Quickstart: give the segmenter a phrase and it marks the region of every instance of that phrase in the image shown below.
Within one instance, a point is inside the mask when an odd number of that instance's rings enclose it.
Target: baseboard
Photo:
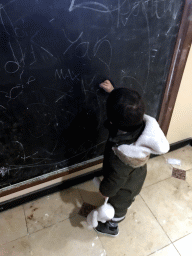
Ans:
[[[188,145],[192,146],[192,138],[189,138],[175,143],[172,143],[170,146],[170,151],[173,151]]]
[[[99,169],[92,171],[89,173],[84,174],[76,177],[44,188],[22,196],[11,199],[7,201],[3,202],[0,203],[0,212],[7,210],[20,205],[37,199],[42,197],[68,188],[93,179],[93,177],[102,175],[101,170],[102,169]],[[170,151],[173,151],[188,145],[192,146],[192,138],[190,138],[174,143],[170,145]],[[152,155],[151,158],[155,157],[155,155]]]
[[[0,203],[0,212],[7,210],[20,205],[40,198],[54,193],[71,187],[90,180],[97,176],[97,177],[102,175],[101,173],[101,169],[102,168],[98,169],[89,173],[84,174],[74,178],[52,185],[36,191],[34,191],[25,195],[20,196],[6,201]]]

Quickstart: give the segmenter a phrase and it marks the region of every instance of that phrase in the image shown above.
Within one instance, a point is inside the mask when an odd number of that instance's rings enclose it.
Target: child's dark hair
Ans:
[[[117,88],[112,91],[109,96],[107,100],[107,114],[109,121],[110,121],[119,129],[125,131],[129,131],[127,130],[133,129],[142,124],[145,111],[145,106],[143,101],[139,93],[138,92],[131,89],[125,88]]]

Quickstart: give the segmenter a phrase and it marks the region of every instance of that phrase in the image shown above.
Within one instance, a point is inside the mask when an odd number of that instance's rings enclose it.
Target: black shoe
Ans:
[[[95,229],[97,232],[107,235],[115,237],[119,234],[119,230],[118,225],[116,222],[109,221],[105,223],[99,222],[98,221],[98,225]]]

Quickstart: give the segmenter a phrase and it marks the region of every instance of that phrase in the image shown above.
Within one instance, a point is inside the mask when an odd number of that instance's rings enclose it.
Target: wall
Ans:
[[[175,105],[173,113],[168,131],[167,136],[167,138],[170,144],[176,142],[180,141],[184,139],[192,137],[192,46],[188,56],[188,57],[184,72]]]

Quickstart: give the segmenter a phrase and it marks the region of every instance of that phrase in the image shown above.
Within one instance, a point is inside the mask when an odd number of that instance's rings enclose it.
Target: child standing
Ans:
[[[114,88],[108,79],[99,85],[100,87],[109,93],[106,106],[108,119],[106,122],[106,126],[109,131],[109,137],[105,147],[103,166],[103,176],[104,176],[99,189],[101,194],[105,197],[109,197],[108,203],[109,203],[115,208],[115,215],[113,219],[105,223],[100,222],[95,230],[106,235],[117,236],[119,233],[118,223],[125,219],[125,216],[134,199],[140,192],[146,177],[147,171],[146,163],[149,158],[151,153],[156,154],[163,154],[169,152],[169,144],[158,124],[154,118],[144,114],[145,112],[145,108],[144,103],[141,97],[136,91],[125,88]]]

